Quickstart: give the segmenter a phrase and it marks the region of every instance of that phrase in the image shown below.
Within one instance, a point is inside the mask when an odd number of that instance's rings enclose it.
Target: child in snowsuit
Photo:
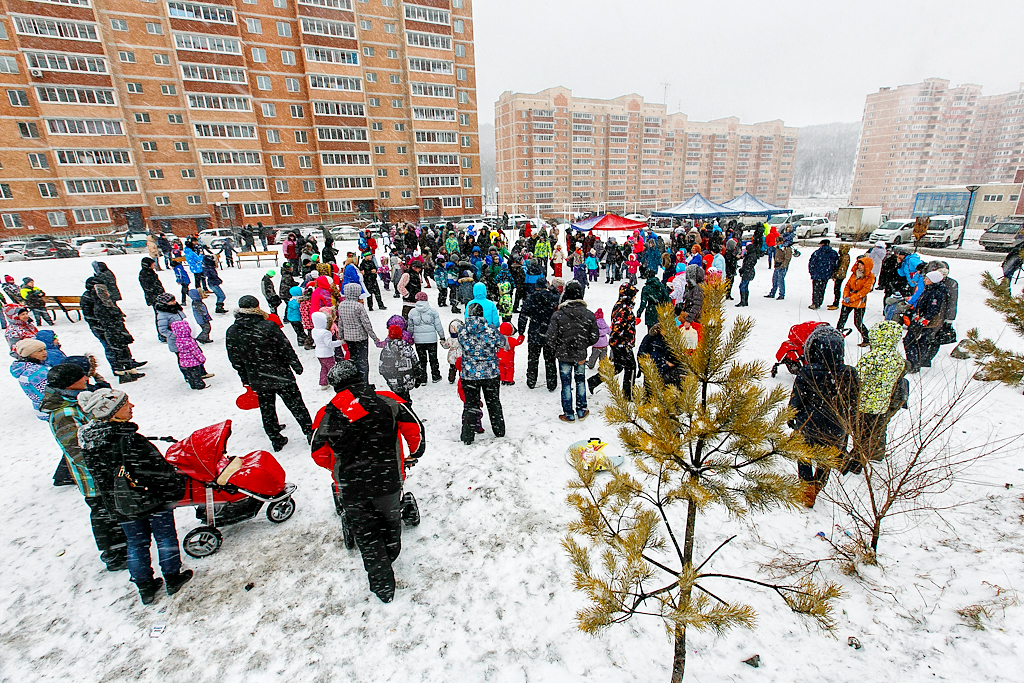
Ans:
[[[514,378],[515,370],[515,348],[524,342],[525,336],[521,334],[513,338],[514,329],[510,322],[505,321],[499,326],[499,332],[507,338],[508,345],[508,349],[498,349],[497,354],[499,366],[499,375],[501,384],[511,386],[515,384]]]
[[[636,257],[635,253],[631,253],[625,264],[628,276],[629,283],[635,287],[637,284],[637,274],[640,264]]]
[[[381,353],[379,365],[379,372],[387,383],[391,391],[401,397],[410,407],[412,403],[410,392],[416,385],[417,370],[419,366],[418,357],[413,345],[403,339],[403,329],[397,325],[390,325],[388,329],[388,338],[384,343]]]
[[[183,263],[180,261],[174,264],[173,269],[175,281],[181,288],[181,300],[183,301],[187,300],[191,283],[191,279]]]
[[[475,283],[475,279],[470,269],[462,270],[462,276],[458,280],[458,301],[464,306],[474,299],[473,289]],[[453,309],[452,313],[460,313],[461,311]]]
[[[499,298],[497,304],[498,312],[504,322],[510,322],[512,315],[512,307],[511,284],[508,282],[500,282],[498,285]]]
[[[169,325],[174,334],[176,350],[179,368],[185,380],[193,390],[200,390],[206,388],[205,378],[214,376],[206,372],[204,365],[206,359],[192,335],[190,326],[186,320],[176,320]]]
[[[278,308],[282,302],[282,298],[279,295],[272,279],[276,274],[275,270],[270,270],[264,276],[261,281],[262,288],[262,292],[271,312],[276,314]]]
[[[189,297],[192,301],[192,312],[197,324],[201,329],[201,333],[196,337],[196,341],[203,344],[212,342],[210,335],[212,328],[212,317],[209,312],[207,307],[202,300],[202,294],[194,288],[189,290]]]
[[[24,301],[26,306],[34,316],[37,326],[42,324],[43,321],[53,326],[54,322],[46,310],[45,293],[40,289],[34,286],[34,282],[32,278],[26,277],[23,281],[22,287],[20,291],[20,296]]]
[[[447,360],[449,364],[449,383],[455,383],[458,372],[457,363],[462,354],[462,349],[457,339],[458,332],[462,327],[464,323],[460,320],[453,320],[449,326],[449,338],[440,342],[442,347],[448,349]]]
[[[599,338],[592,348],[590,357],[587,362],[588,369],[593,369],[602,359],[607,357],[610,328],[604,317],[603,308],[598,308],[595,312],[595,316],[599,333]]]
[[[303,346],[308,336],[302,325],[300,306],[303,294],[300,286],[294,286],[289,289],[290,297],[287,302],[285,312],[285,322],[290,324],[295,333],[297,345]]]
[[[465,404],[465,395],[462,383],[462,368],[461,347],[456,339],[452,339],[460,349],[460,355],[452,367],[458,372],[458,378],[457,391],[461,401]],[[482,399],[478,399],[476,409],[476,414],[475,431],[478,435],[484,433],[484,429],[482,425],[483,407]]]
[[[599,262],[594,249],[591,249],[589,255],[585,258],[585,264],[587,269],[589,281],[592,282],[597,282],[599,274]]]
[[[330,329],[327,315],[322,312],[316,312],[311,315],[313,326],[311,334],[315,347],[315,354],[321,366],[319,384],[323,390],[328,389],[327,375],[329,371],[336,363],[335,350],[344,344],[344,340],[334,340]]]
[[[311,316],[311,311],[312,289],[305,289],[299,302],[300,321],[305,334],[305,338],[303,342],[303,348],[311,351],[314,347],[314,343],[311,334],[313,328],[313,324]]]

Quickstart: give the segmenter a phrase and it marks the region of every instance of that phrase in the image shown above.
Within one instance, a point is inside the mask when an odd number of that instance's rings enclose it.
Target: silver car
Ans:
[[[987,251],[1009,251],[1016,239],[1018,234],[1024,233],[1024,219],[1005,219],[986,229],[979,240],[980,245]]]

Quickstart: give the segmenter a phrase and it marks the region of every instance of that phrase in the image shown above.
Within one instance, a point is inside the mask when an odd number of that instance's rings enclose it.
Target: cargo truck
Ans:
[[[872,232],[878,228],[887,217],[883,215],[879,206],[870,207],[844,207],[838,209],[836,223],[836,235],[842,240],[862,241],[868,238]]]

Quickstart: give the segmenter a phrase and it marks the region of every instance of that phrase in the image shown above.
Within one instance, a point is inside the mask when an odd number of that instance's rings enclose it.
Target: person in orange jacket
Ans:
[[[512,337],[514,330],[510,322],[503,322],[499,328],[499,332],[507,338],[508,342],[508,348],[498,350],[497,355],[499,366],[499,373],[501,384],[510,386],[515,384],[514,378],[515,368],[515,348],[523,343],[525,336],[519,333],[518,337]]]
[[[844,287],[841,310],[836,328],[842,331],[852,311],[854,318],[854,325],[860,332],[862,340],[859,346],[864,347],[869,346],[868,337],[868,330],[863,321],[866,305],[867,296],[872,290],[875,279],[872,271],[873,261],[869,256],[861,256],[855,262],[851,270],[851,274]]]

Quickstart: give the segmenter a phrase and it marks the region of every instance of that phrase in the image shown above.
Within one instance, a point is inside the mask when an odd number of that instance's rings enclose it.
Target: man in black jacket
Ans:
[[[340,361],[328,372],[328,380],[337,393],[328,405],[319,411],[311,447],[316,461],[333,465],[332,470],[342,507],[361,553],[371,589],[384,603],[392,602],[395,590],[395,579],[392,565],[401,551],[403,461],[411,467],[423,453],[425,446],[423,425],[403,400],[388,392],[380,394],[363,380],[362,374],[351,361]],[[404,457],[402,439],[408,444],[410,453]]]
[[[134,360],[128,347],[134,340],[124,324],[124,314],[111,299],[105,285],[100,279],[94,276],[86,280],[86,289],[80,298],[80,308],[83,318],[96,338],[100,341],[112,370],[119,378],[119,383],[127,383],[135,381],[146,375],[136,370],[147,363]]]
[[[156,298],[161,294],[165,293],[165,289],[156,271],[157,263],[152,258],[144,257],[141,261],[141,269],[139,275],[139,282],[144,294],[146,305],[153,307],[156,302]],[[158,329],[158,338],[161,343],[166,343],[166,339],[160,334]],[[157,312],[154,307],[154,317],[157,318]]]
[[[584,300],[582,287],[578,281],[573,280],[566,284],[559,307],[551,317],[546,336],[546,350],[558,359],[561,388],[561,400],[563,413],[558,417],[565,422],[573,422],[578,417],[581,421],[589,415],[585,380],[585,363],[588,357],[590,347],[598,341],[600,335],[594,313],[589,310]],[[573,382],[576,388],[576,404],[573,412],[572,389]]]
[[[549,287],[545,278],[541,277],[536,283],[535,288],[523,305],[517,327],[521,331],[528,329],[528,349],[527,386],[531,389],[536,387],[540,356],[543,352],[544,360],[546,385],[549,391],[554,391],[557,385],[557,378],[555,366],[555,358],[550,351],[545,349],[546,335],[551,318],[557,307],[559,298],[558,293]]]
[[[238,373],[243,385],[251,388],[257,394],[264,428],[276,452],[280,451],[289,440],[280,434],[284,426],[279,423],[276,408],[276,396],[280,395],[285,405],[297,421],[308,441],[312,435],[312,421],[292,372],[302,374],[303,368],[293,348],[278,326],[266,319],[267,314],[259,309],[258,300],[253,296],[247,295],[240,298],[235,321],[225,332],[226,349],[229,361]]]

